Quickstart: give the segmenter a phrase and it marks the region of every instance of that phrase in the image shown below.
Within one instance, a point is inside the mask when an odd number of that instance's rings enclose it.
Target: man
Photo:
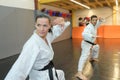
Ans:
[[[92,51],[92,53],[91,60],[98,61],[99,47],[99,45],[95,43],[97,36],[98,38],[97,33],[97,29],[100,25],[103,20],[104,19],[100,18],[98,19],[96,15],[92,15],[91,17],[91,21],[85,28],[82,34],[83,38],[81,45],[82,50],[80,60],[79,58],[78,68],[78,72],[75,76],[79,79],[83,80],[87,80],[86,76],[82,74],[84,73],[82,72],[86,62],[90,55],[91,50],[90,52],[91,49]]]

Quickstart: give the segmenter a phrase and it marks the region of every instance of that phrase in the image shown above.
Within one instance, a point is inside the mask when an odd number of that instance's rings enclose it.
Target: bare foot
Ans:
[[[79,79],[80,80],[88,80],[87,77],[82,74],[82,72],[77,72],[75,75],[75,77]]]

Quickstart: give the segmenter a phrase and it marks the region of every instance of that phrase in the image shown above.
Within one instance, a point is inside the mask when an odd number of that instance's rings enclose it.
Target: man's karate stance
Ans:
[[[18,58],[10,70],[5,78],[5,80],[25,80],[29,74],[29,80],[65,80],[64,73],[62,70],[56,70],[54,66],[52,61],[54,56],[54,54],[51,43],[52,43],[53,40],[62,34],[63,31],[69,26],[70,22],[65,22],[63,17],[62,19],[62,17],[55,19],[53,28],[52,26],[51,28],[51,20],[49,16],[45,14],[41,14],[37,16],[35,22],[35,28],[36,28],[32,35],[28,40],[23,47],[23,49]]]
[[[99,45],[95,43],[97,35],[97,29],[100,25],[103,19],[101,18],[98,19],[96,15],[92,15],[94,16],[91,16],[91,23],[88,24],[85,28],[82,34],[83,38],[81,45],[82,50],[81,54],[81,58],[80,56],[78,66],[78,71],[76,75],[74,76],[82,80],[87,80],[87,79],[83,74],[82,72],[86,62],[90,55],[90,53],[91,51],[89,50],[92,50],[91,59],[97,61],[99,53]]]

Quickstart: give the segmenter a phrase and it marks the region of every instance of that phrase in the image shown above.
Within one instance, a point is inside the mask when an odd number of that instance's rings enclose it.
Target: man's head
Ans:
[[[96,15],[92,15],[91,18],[91,23],[95,26],[97,22],[98,19]]]

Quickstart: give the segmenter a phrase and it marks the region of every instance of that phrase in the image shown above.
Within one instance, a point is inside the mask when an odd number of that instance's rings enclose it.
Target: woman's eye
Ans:
[[[45,27],[47,27],[47,25],[42,25]]]
[[[41,24],[37,24],[38,28],[40,25]]]

